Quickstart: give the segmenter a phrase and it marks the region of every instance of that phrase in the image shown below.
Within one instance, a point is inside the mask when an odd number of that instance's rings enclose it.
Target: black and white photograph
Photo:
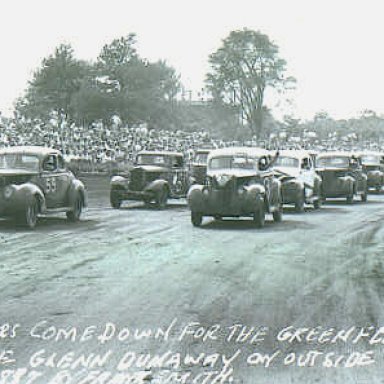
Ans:
[[[240,0],[233,2],[214,0],[112,0],[106,1],[4,0],[0,28],[0,384],[382,384],[384,363],[384,62],[384,4],[378,0],[357,1],[335,0]]]

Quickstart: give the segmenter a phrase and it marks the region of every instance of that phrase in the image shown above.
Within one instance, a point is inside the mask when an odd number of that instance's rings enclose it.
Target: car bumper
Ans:
[[[200,213],[206,216],[221,216],[225,217],[250,216],[264,206],[264,198],[257,198],[256,193],[249,193],[245,191],[240,192],[238,191],[212,190],[205,189],[203,190],[197,190],[191,191],[188,195],[188,203],[191,211]]]

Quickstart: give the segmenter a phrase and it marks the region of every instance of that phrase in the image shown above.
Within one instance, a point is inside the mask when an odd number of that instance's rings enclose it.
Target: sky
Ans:
[[[373,110],[379,114],[384,114],[384,2],[377,0],[238,0],[234,1],[216,0],[92,0],[3,0],[1,9],[0,36],[1,61],[0,68],[0,110],[5,115],[10,115],[15,99],[22,95],[35,70],[39,68],[43,59],[54,52],[55,47],[62,43],[71,44],[78,59],[95,61],[103,46],[115,39],[132,32],[137,35],[139,55],[153,61],[162,59],[175,68],[186,88],[198,92],[204,85],[205,75],[209,69],[208,56],[220,47],[223,39],[233,30],[247,28],[257,30],[267,35],[279,48],[280,57],[287,61],[287,74],[296,77],[296,90],[278,100],[269,100],[269,106],[275,115],[282,116],[286,114],[303,119],[311,119],[317,111],[325,111],[335,118],[348,118],[356,116],[365,109]]]

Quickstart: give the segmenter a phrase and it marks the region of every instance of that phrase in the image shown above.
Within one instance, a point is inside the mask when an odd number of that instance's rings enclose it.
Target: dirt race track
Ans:
[[[133,383],[135,374],[142,375],[144,383],[266,383],[383,383],[384,311],[384,194],[371,194],[367,203],[356,202],[349,206],[342,201],[327,202],[318,212],[309,207],[302,215],[286,209],[282,223],[274,223],[268,216],[265,228],[257,230],[249,220],[226,220],[219,222],[206,218],[201,228],[192,227],[185,200],[172,200],[165,210],[148,209],[137,203],[127,203],[119,210],[110,209],[108,198],[108,179],[88,176],[85,180],[89,194],[89,207],[79,223],[71,224],[63,217],[41,218],[37,228],[31,231],[16,227],[7,221],[0,221],[1,320],[0,383],[111,384]],[[157,365],[148,363],[149,356],[164,359]],[[91,364],[97,354],[105,359],[102,364]],[[17,376],[13,370],[23,367],[29,370]],[[79,355],[88,361],[75,363]],[[291,337],[292,330],[306,327]],[[187,356],[196,358],[194,362],[185,360]]]

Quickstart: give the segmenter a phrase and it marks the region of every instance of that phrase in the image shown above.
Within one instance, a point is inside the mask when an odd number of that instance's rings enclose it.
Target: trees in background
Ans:
[[[136,40],[134,34],[114,40],[103,47],[99,56],[94,64],[79,61],[74,58],[72,48],[68,45],[61,45],[56,49],[54,54],[43,60],[41,68],[37,70],[28,86],[25,96],[18,101],[16,106],[18,114],[30,118],[38,118],[44,121],[49,120],[54,115],[59,117],[59,123],[63,120],[85,124],[100,120],[108,123],[113,116],[118,115],[123,123],[146,123],[150,125],[166,125],[172,120],[173,106],[180,87],[179,77],[173,68],[169,66],[163,60],[152,63],[147,60],[140,58],[135,47]]]
[[[72,119],[74,113],[71,101],[73,97],[80,89],[83,79],[89,71],[90,65],[86,62],[75,59],[72,47],[66,44],[61,44],[56,48],[54,53],[43,60],[41,67],[35,72],[31,81],[30,81],[24,97],[18,100],[16,107],[20,114],[32,118],[39,118],[43,120],[49,120],[53,113],[60,121]]]
[[[209,60],[211,70],[208,74],[206,80],[207,86],[216,102],[236,106],[240,115],[253,134],[259,137],[263,134],[263,117],[265,109],[265,96],[268,88],[275,89],[281,91],[294,83],[294,78],[285,78],[286,62],[278,56],[278,47],[270,41],[267,35],[247,29],[232,31],[227,38],[223,40],[222,46],[215,52],[210,55]]]
[[[102,48],[99,55],[94,63],[77,60],[70,45],[63,44],[56,48],[54,53],[42,61],[41,67],[37,69],[28,85],[25,96],[19,99],[16,106],[16,115],[48,121],[56,118],[60,127],[62,121],[84,125],[99,121],[109,124],[114,116],[118,116],[122,124],[131,124],[146,123],[150,128],[155,127],[161,129],[204,130],[228,138],[255,136],[260,138],[268,136],[275,128],[274,120],[271,112],[265,105],[265,94],[268,89],[283,90],[292,79],[284,77],[286,62],[278,56],[278,49],[267,36],[255,31],[245,29],[241,31],[233,31],[223,42],[222,47],[210,56],[211,71],[207,76],[207,86],[214,100],[195,103],[176,100],[181,88],[179,75],[164,61],[151,62],[141,57],[136,48],[136,35],[131,34],[113,40]],[[246,125],[250,130],[243,130]]]

